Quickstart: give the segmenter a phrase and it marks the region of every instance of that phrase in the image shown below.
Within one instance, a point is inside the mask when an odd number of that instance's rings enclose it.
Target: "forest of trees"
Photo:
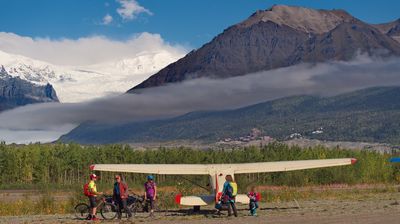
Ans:
[[[277,142],[266,146],[252,147],[230,150],[204,150],[185,148],[160,148],[152,150],[137,150],[126,145],[82,146],[75,144],[48,144],[8,145],[0,143],[0,188],[16,187],[53,186],[76,186],[86,182],[90,173],[89,165],[99,163],[136,163],[140,164],[163,163],[234,163],[272,161],[314,159],[341,158],[353,157],[358,159],[358,163],[353,166],[349,166],[286,172],[238,175],[237,180],[242,187],[251,184],[263,184],[297,186],[322,184],[343,183],[353,184],[362,183],[393,183],[400,180],[400,171],[399,166],[387,162],[392,155],[369,151],[337,149],[329,149],[322,147],[318,147],[303,149],[295,146],[291,147]],[[146,174],[126,174],[127,181],[132,185],[142,184],[145,179]],[[173,185],[177,180],[178,176],[172,176],[156,175],[156,181],[162,185]],[[108,183],[113,181],[112,173],[104,172],[98,172],[101,177],[99,183]],[[191,179],[204,184],[209,180],[207,176],[192,176]]]

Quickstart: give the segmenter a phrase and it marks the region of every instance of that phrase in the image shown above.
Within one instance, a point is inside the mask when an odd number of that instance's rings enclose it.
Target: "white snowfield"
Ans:
[[[50,83],[55,89],[60,102],[67,103],[80,102],[115,94],[119,94],[124,92],[143,81],[164,67],[182,57],[184,55],[179,55],[163,50],[155,52],[142,52],[134,57],[92,65],[82,66],[58,66],[45,62],[18,55],[6,53],[0,50],[0,65],[4,66],[9,75],[23,79],[38,85],[43,85]]]

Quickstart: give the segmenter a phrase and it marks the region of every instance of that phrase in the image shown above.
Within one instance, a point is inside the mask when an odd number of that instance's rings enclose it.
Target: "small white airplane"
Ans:
[[[225,164],[95,164],[90,166],[91,170],[99,171],[122,172],[126,172],[150,174],[177,175],[209,175],[210,179],[211,190],[210,195],[198,196],[183,196],[179,194],[176,196],[175,200],[179,205],[192,206],[197,210],[201,206],[209,205],[218,201],[222,191],[226,175],[231,175],[234,179],[234,174],[257,173],[279,172],[299,170],[329,167],[349,165],[355,164],[357,160],[353,158],[344,158],[342,159],[303,160],[291,161],[265,162],[253,163]],[[246,194],[238,194],[236,197],[236,202],[247,204],[250,202]]]

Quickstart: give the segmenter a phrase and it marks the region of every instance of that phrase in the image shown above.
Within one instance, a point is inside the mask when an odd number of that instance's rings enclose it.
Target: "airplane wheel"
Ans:
[[[194,212],[199,212],[200,210],[200,206],[194,206],[193,209]]]

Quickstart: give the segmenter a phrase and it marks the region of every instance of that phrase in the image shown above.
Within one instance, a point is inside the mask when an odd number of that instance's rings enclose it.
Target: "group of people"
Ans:
[[[234,211],[235,209],[235,198],[237,194],[237,184],[234,180],[232,176],[233,175],[226,175],[225,179],[226,181],[223,186],[221,197],[220,196],[219,201],[216,205],[217,210],[222,210],[223,205],[227,206],[229,212],[228,214],[230,217],[231,213],[231,207]],[[250,192],[246,193],[249,198],[249,207],[250,215],[255,216],[258,214],[256,212],[258,207],[258,203],[260,199],[260,194],[256,192],[256,190],[254,186],[252,186]],[[236,216],[237,214],[235,211],[234,215]]]
[[[122,209],[124,209],[128,215],[128,219],[132,217],[131,211],[127,208],[128,192],[129,191],[128,184],[122,180],[122,175],[115,175],[115,182],[113,186],[113,200],[118,208],[118,219],[122,219]],[[97,177],[95,174],[90,174],[90,181],[84,185],[84,193],[89,199],[90,210],[90,214],[87,219],[95,221],[99,219],[96,217],[97,207],[97,196],[104,194],[97,191],[96,183]],[[153,216],[154,212],[154,202],[157,196],[157,188],[152,175],[147,176],[147,180],[144,184],[144,199],[149,203],[150,207],[150,215]]]
[[[113,186],[113,200],[118,207],[118,218],[121,219],[122,217],[122,209],[124,209],[128,215],[128,219],[132,217],[131,211],[127,208],[128,192],[129,191],[128,184],[122,180],[122,175],[115,175],[115,182]],[[235,198],[237,194],[237,185],[232,176],[228,174],[225,178],[226,182],[224,184],[221,197],[220,198],[219,203],[215,204],[217,209],[221,210],[223,205],[227,205],[230,210],[230,206],[235,210]],[[95,174],[90,174],[90,181],[84,185],[84,194],[89,198],[90,210],[90,215],[88,216],[88,220],[99,220],[96,216],[97,208],[97,196],[104,194],[97,191],[96,183],[97,177]],[[147,180],[144,184],[144,200],[148,202],[150,207],[150,216],[154,216],[154,203],[157,197],[157,189],[156,184],[152,175],[147,176]],[[254,216],[256,215],[256,211],[258,207],[259,195],[260,194],[255,191],[255,187],[252,187],[250,192],[246,195],[249,197],[249,206],[250,214]]]

